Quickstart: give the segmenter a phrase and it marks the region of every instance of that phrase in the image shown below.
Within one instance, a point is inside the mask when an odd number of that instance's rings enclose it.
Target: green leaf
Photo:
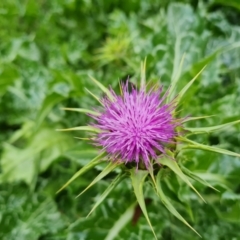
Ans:
[[[203,71],[204,70],[206,66],[204,66],[196,75],[192,80],[185,85],[185,86],[179,93],[176,100],[177,102],[178,104],[182,98],[187,91],[198,77]]]
[[[223,193],[221,199],[222,200],[227,200],[240,201],[240,194],[237,194],[231,191],[227,191]]]
[[[103,105],[99,97],[98,97],[89,90],[86,88],[84,89],[91,95],[102,105]]]
[[[222,46],[218,48],[211,53],[209,55],[205,56],[192,66],[190,70],[191,73],[194,74],[200,71],[202,71],[201,69],[206,67],[207,65],[212,63],[215,58],[225,50],[228,48],[222,47]]]
[[[161,158],[160,157],[159,162],[162,164],[167,166],[174,172],[189,186],[194,190],[201,199],[205,202],[205,201],[198,191],[195,189],[191,183],[188,178],[182,171],[179,167],[176,161],[174,160],[173,160],[166,158]]]
[[[78,195],[77,196],[76,198],[83,194],[86,191],[95,184],[107,175],[117,167],[120,165],[118,163],[110,162],[109,165],[106,166],[102,171],[88,186]]]
[[[92,81],[106,94],[111,101],[114,101],[114,97],[110,91],[103,85],[98,81],[91,76],[89,76]]]
[[[186,130],[190,131],[192,135],[193,134],[206,133],[209,133],[214,132],[219,130],[230,126],[236,124],[240,122],[240,120],[236,120],[238,121],[235,121],[219,125],[210,127],[206,127],[192,128],[183,128]]]
[[[119,218],[115,223],[111,229],[109,229],[108,233],[105,239],[103,240],[114,240],[118,235],[118,234],[126,225],[132,218],[134,213],[134,209],[136,205],[136,203],[132,203],[128,209],[122,214],[121,214]]]
[[[191,26],[190,22],[193,22],[195,20],[193,12],[193,10],[189,5],[185,5],[177,3],[169,4],[166,17],[167,17],[168,31],[170,36],[171,35],[174,42],[174,53],[171,57],[171,61],[173,64],[173,68],[171,71],[171,86],[169,94],[167,99],[168,103],[174,96],[175,98],[175,92],[178,81],[180,77],[185,56],[184,51],[186,51],[183,47],[184,43],[186,40],[186,35],[189,34],[189,29],[190,31]],[[170,44],[173,45],[173,42]]]
[[[26,121],[22,126],[22,128],[14,132],[10,139],[9,138],[8,143],[12,143],[11,144],[15,142],[21,138],[27,135],[30,135],[33,131],[35,123],[32,121]]]
[[[99,164],[100,160],[102,160],[107,154],[104,152],[103,152],[97,156],[93,159],[86,165],[83,167],[68,180],[67,183],[62,186],[57,192],[58,193],[68,186],[71,183],[76,179],[87,171],[89,170],[98,164]]]
[[[60,133],[56,132],[52,129],[45,127],[41,127],[38,131],[33,134],[29,137],[29,141],[24,148],[18,148],[5,142],[1,161],[2,177],[2,181],[7,182],[13,182],[19,180],[24,180],[28,184],[32,186],[38,174],[44,171],[49,167],[52,162],[64,154],[65,150],[69,148],[72,143],[72,138],[65,134]]]
[[[108,195],[118,184],[118,183],[122,181],[122,179],[126,177],[126,175],[121,173],[115,178],[115,179],[111,181],[111,182],[107,188],[103,193],[98,199],[97,201],[94,205],[94,206],[87,216],[87,217],[102,203]]]
[[[0,201],[1,215],[0,213],[1,224],[0,239],[5,240],[16,240],[14,239],[23,240],[28,239],[35,240],[39,239],[44,235],[51,235],[61,231],[66,225],[66,220],[59,210],[56,203],[53,198],[42,193],[42,191],[36,191],[32,192],[26,187],[22,183],[15,184],[2,185],[0,191],[1,198]]]
[[[183,122],[184,123],[191,121],[195,121],[196,120],[209,118],[214,116],[216,115],[211,115],[209,116],[204,116],[194,117],[190,117],[186,118]]]
[[[182,149],[196,149],[208,151],[213,152],[224,154],[237,157],[240,157],[240,154],[227,150],[216,147],[205,145],[195,142],[183,137],[179,137],[176,139],[178,139],[185,142],[190,143],[190,144],[183,147]]]
[[[176,217],[191,229],[198,235],[201,237],[199,233],[192,227],[188,224],[188,223],[178,212],[171,203],[170,201],[165,195],[162,189],[161,184],[161,180],[163,172],[164,171],[159,171],[157,175],[157,181],[156,190],[157,194],[160,198],[165,207]]]
[[[141,89],[144,89],[146,86],[146,59],[145,57],[144,62],[141,62],[141,80],[140,85]]]
[[[239,227],[240,219],[240,201],[236,201],[234,205],[230,207],[231,206],[229,206],[227,211],[225,212],[221,212],[217,209],[215,209],[216,212],[219,218],[229,222],[238,224]]]
[[[19,72],[17,68],[12,64],[7,64],[5,65],[1,65],[0,68],[0,97],[5,94],[9,86],[13,85],[13,84],[19,77]]]
[[[92,146],[89,144],[82,141],[80,142],[67,150],[64,154],[64,156],[68,158],[82,166],[84,166],[87,164],[94,158],[99,154],[99,149],[95,148],[97,147]]]
[[[46,97],[38,114],[36,118],[37,120],[36,125],[37,129],[41,124],[47,115],[55,105],[64,99],[64,97],[58,94],[54,93],[52,93],[52,94]]]
[[[131,174],[132,183],[134,191],[134,192],[140,207],[151,229],[153,233],[156,240],[157,240],[157,238],[151,223],[149,219],[148,214],[146,208],[145,202],[143,194],[143,185],[146,178],[149,173],[148,171],[139,170],[133,169],[132,168],[130,172]]]
[[[201,183],[206,186],[211,188],[218,192],[220,191],[218,190],[212,186],[206,181],[198,176],[198,175],[186,168],[182,165],[180,166],[183,172],[191,178]]]
[[[98,133],[102,131],[101,130],[91,126],[80,126],[78,127],[71,128],[65,129],[56,129],[56,131],[87,131],[94,132]]]
[[[231,184],[222,176],[221,175],[207,172],[195,172],[194,174],[205,181],[213,182],[214,183],[228,190],[231,188]]]
[[[213,0],[213,1],[212,5],[217,4],[215,5],[220,4],[224,5],[222,6],[227,6],[235,8],[240,11],[240,2],[237,0],[227,0],[229,1],[221,0]]]
[[[174,61],[174,68],[171,79],[171,85],[167,99],[168,102],[174,97],[177,84],[179,79],[181,75],[183,63],[184,63],[185,55],[184,53],[180,62],[180,65],[178,62],[179,56],[175,56]],[[178,44],[177,40],[176,42],[175,47],[175,52],[177,55],[179,54],[177,49],[176,48],[177,45],[176,44]],[[177,65],[179,64],[179,66]]]
[[[99,113],[98,112],[87,109],[79,108],[61,108],[62,110],[71,111],[85,113],[93,115],[98,116],[101,114]]]

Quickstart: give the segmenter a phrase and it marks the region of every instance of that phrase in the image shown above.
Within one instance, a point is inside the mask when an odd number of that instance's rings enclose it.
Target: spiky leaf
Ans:
[[[240,154],[224,149],[223,149],[216,147],[206,145],[195,142],[183,137],[179,137],[176,139],[186,142],[190,144],[185,146],[181,149],[196,149],[208,151],[213,152],[224,154],[237,157],[240,157]]]
[[[132,203],[128,209],[122,214],[121,214],[120,218],[116,221],[112,228],[109,230],[108,234],[104,240],[114,240],[119,233],[124,227],[131,219],[134,213],[134,209],[136,205],[136,203]]]
[[[63,129],[56,129],[56,131],[87,131],[99,133],[101,130],[91,126],[78,126],[78,127]]]
[[[187,117],[184,121],[183,119],[183,123],[185,123],[191,121],[195,121],[196,120],[209,118],[214,116],[216,115],[209,115],[211,116],[206,116],[192,117]]]
[[[105,191],[101,195],[98,199],[91,211],[89,213],[87,217],[100,205],[112,190],[117,186],[119,182],[121,182],[122,179],[125,178],[126,175],[121,173],[112,181],[111,182]]]
[[[132,184],[133,186],[134,192],[140,207],[151,229],[153,233],[156,240],[157,240],[157,238],[151,223],[149,219],[145,203],[143,193],[143,185],[147,176],[149,173],[148,171],[138,170],[136,172],[136,169],[131,169],[130,173],[131,173]]]
[[[208,133],[214,132],[230,126],[236,124],[240,122],[240,120],[236,120],[236,121],[231,122],[215,126],[210,127],[206,127],[192,128],[185,128],[185,130],[188,130],[191,134]]]
[[[157,181],[156,190],[157,194],[160,198],[165,207],[176,217],[191,229],[197,234],[201,237],[199,233],[192,227],[189,224],[178,212],[174,207],[168,198],[167,198],[162,189],[161,183],[161,179],[162,177],[163,171],[159,171],[157,175],[156,183]]]
[[[146,85],[146,57],[144,61],[145,62],[141,62],[141,81],[140,85],[142,89],[144,89]]]
[[[116,168],[119,164],[112,162],[110,162],[102,171],[87,187],[76,197],[79,197],[81,195],[91,187],[107,175]]]
[[[179,93],[176,101],[177,101],[178,104],[182,98],[187,91],[198,77],[202,72],[205,68],[207,66],[204,66],[194,78],[189,82],[188,82],[185,86]]]
[[[114,101],[114,98],[112,94],[107,88],[94,78],[91,76],[89,76],[92,81],[106,94],[111,101]]]
[[[99,164],[100,160],[102,160],[107,154],[104,152],[103,152],[97,156],[93,159],[87,164],[80,169],[79,171],[74,174],[72,178],[69,178],[71,179],[67,181],[67,183],[62,186],[57,192],[58,193],[68,186],[71,183],[77,178],[98,164]]]
[[[86,88],[84,89],[91,95],[102,105],[102,103],[99,97],[98,97],[89,90]]]
[[[219,192],[219,190],[218,190],[212,186],[206,181],[193,172],[181,165],[181,168],[184,173],[191,178],[201,183],[206,186],[211,188],[214,189],[214,190]]]
[[[62,108],[62,110],[71,111],[85,113],[97,116],[101,115],[98,113],[98,112],[87,109],[79,108]]]
[[[176,161],[171,159],[169,159],[165,157],[164,157],[160,159],[159,158],[159,162],[162,164],[167,166],[174,172],[188,185],[194,190],[201,199],[205,202],[205,201],[198,191],[197,191],[191,183],[188,178],[182,171],[179,167]]]
[[[179,79],[181,75],[183,63],[184,63],[185,55],[184,53],[181,59],[180,64],[179,63],[178,58],[179,60],[179,56],[175,57],[174,62],[174,68],[171,79],[171,87],[169,91],[169,94],[167,98],[167,102],[168,102],[174,97],[177,84]],[[180,53],[176,50],[176,46],[175,44],[175,53],[178,53],[177,55],[180,55],[178,54]],[[178,42],[176,40],[176,45]]]

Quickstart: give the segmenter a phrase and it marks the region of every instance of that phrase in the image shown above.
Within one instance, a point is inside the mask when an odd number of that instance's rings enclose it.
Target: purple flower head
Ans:
[[[103,147],[113,160],[116,159],[119,161],[126,163],[134,163],[138,166],[139,163],[143,163],[147,169],[151,160],[156,160],[161,154],[165,154],[165,145],[173,142],[173,138],[177,135],[175,129],[181,122],[173,117],[173,110],[175,109],[174,102],[168,104],[164,103],[167,96],[167,91],[161,98],[162,91],[162,87],[157,90],[152,89],[146,93],[146,89],[136,90],[133,86],[130,92],[127,83],[121,85],[121,89],[122,95],[117,95],[112,89],[113,101],[106,96],[102,101],[104,109],[100,115],[94,117],[98,122],[94,125],[102,131],[97,136],[95,140],[98,145]]]

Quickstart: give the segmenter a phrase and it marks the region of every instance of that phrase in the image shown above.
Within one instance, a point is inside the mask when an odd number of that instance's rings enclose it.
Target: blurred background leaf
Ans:
[[[129,181],[123,181],[89,217],[85,218],[101,194],[115,177],[116,173],[110,174],[76,200],[75,196],[80,192],[100,173],[101,165],[80,177],[61,193],[55,196],[56,191],[79,169],[99,154],[99,150],[87,142],[81,142],[73,137],[85,138],[84,132],[58,133],[55,129],[86,125],[90,119],[85,115],[60,109],[63,108],[88,108],[93,110],[99,104],[87,93],[86,88],[101,98],[102,94],[87,75],[91,75],[107,87],[110,85],[117,91],[119,80],[125,80],[129,77],[133,83],[137,83],[140,77],[140,62],[147,57],[147,81],[164,85],[165,90],[175,79],[177,83],[174,95],[206,65],[207,67],[181,101],[181,116],[190,115],[194,117],[210,115],[215,117],[185,123],[189,128],[210,126],[222,124],[240,119],[240,49],[239,2],[235,0],[223,1],[218,0],[198,1],[187,0],[155,1],[134,0],[129,2],[104,0],[96,1],[71,0],[59,1],[9,0],[0,2],[0,187],[0,239],[38,240],[121,239],[153,239],[152,233],[135,201],[134,195]],[[236,158],[198,150],[186,150],[178,158],[182,165],[220,191],[217,192],[193,180],[194,187],[201,193],[208,204],[202,204],[194,193],[174,175],[166,171],[162,187],[167,196],[180,214],[207,240],[240,240],[239,230],[240,218],[239,198],[240,190],[240,161]],[[144,193],[147,198],[146,205],[152,225],[159,239],[199,239],[196,235],[167,211],[150,189],[146,188]],[[240,126],[237,124],[222,131],[190,137],[194,141],[240,152]],[[184,54],[181,75],[178,67]]]

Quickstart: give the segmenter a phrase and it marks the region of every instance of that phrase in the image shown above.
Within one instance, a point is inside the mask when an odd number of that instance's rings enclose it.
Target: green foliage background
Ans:
[[[102,167],[97,167],[74,182],[65,190],[56,196],[56,191],[82,166],[98,154],[98,150],[89,144],[75,139],[73,137],[84,137],[83,133],[59,133],[54,129],[85,125],[90,119],[82,114],[61,111],[61,107],[78,107],[89,108],[96,106],[96,101],[86,92],[85,87],[97,94],[101,95],[100,90],[88,79],[90,74],[107,86],[117,89],[119,80],[129,78],[136,83],[140,75],[140,62],[147,56],[147,79],[163,84],[166,89],[177,76],[181,59],[185,52],[185,58],[180,79],[180,87],[185,85],[207,63],[207,67],[182,102],[181,116],[190,116],[215,115],[214,117],[189,124],[190,127],[210,126],[240,119],[240,4],[238,0],[181,1],[153,0],[115,1],[105,0],[2,0],[0,6],[0,170],[0,240],[45,240],[62,239],[73,240],[122,239],[139,240],[154,239],[143,215],[133,224],[133,216],[138,210],[129,180],[124,180],[110,195],[105,202],[89,217],[85,218],[96,199],[114,177],[114,173],[108,176],[78,199],[74,197],[88,185]],[[193,150],[185,153],[181,160],[187,168],[198,173],[221,192],[216,192],[199,184],[193,183],[206,200],[206,205],[184,184],[167,170],[165,189],[177,209],[206,240],[240,240],[240,158]],[[200,239],[197,235],[170,214],[147,188],[145,194],[149,200],[147,207],[152,224],[159,239],[169,240],[178,239]],[[199,142],[211,145],[219,145],[233,151],[240,152],[240,126],[236,125],[217,133],[195,137]]]

